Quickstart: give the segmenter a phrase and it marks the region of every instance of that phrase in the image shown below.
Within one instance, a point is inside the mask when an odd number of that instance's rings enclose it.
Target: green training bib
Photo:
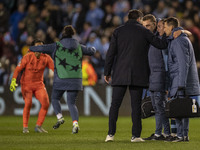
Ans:
[[[62,79],[73,78],[82,78],[82,52],[80,44],[79,44],[77,49],[73,50],[75,49],[71,50],[66,48],[59,42],[56,42],[57,48],[55,55],[55,66],[57,71],[58,77]]]

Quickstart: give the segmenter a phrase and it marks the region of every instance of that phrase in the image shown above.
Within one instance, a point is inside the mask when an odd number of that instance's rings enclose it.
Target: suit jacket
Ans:
[[[112,74],[112,85],[127,85],[142,86],[147,87],[149,82],[149,73],[148,56],[148,52],[150,44],[160,49],[164,49],[167,48],[167,41],[165,37],[165,36],[161,39],[160,39],[139,23],[135,20],[130,19],[132,20],[128,20],[125,24],[121,26],[116,29],[115,30],[112,36],[109,48],[106,57],[104,72],[104,75],[107,76],[111,75],[111,71],[113,71]]]

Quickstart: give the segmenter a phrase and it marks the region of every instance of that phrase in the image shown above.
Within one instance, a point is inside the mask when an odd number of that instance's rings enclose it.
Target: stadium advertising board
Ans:
[[[93,87],[89,86],[84,87],[83,91],[79,92],[78,98],[76,103],[79,111],[79,114],[85,116],[90,116],[95,115],[95,116],[99,115],[108,116],[111,102],[112,92],[112,88],[109,86],[102,85],[98,85]],[[17,87],[15,92],[11,93],[8,86],[0,86],[0,115],[23,115],[24,100],[23,100],[20,87]],[[124,100],[120,109],[120,115],[130,115],[130,102],[128,94],[126,93]],[[41,106],[40,105],[39,101],[34,97],[32,99],[32,107],[30,113],[32,115],[38,115]],[[66,93],[64,93],[63,97],[61,100],[61,107],[64,115],[65,114],[69,114],[69,109],[67,103]],[[48,111],[47,115],[54,115],[54,113],[52,105],[50,105]],[[51,104],[51,91],[52,87],[48,86],[50,87],[46,87],[48,92],[49,98]]]

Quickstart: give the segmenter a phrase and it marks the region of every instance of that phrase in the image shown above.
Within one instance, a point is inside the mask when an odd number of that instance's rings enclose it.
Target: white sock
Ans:
[[[163,133],[164,138],[165,137],[168,137],[170,135],[168,134]]]
[[[162,135],[154,134],[156,137],[160,137]]]
[[[59,119],[63,117],[61,113],[59,113],[55,116],[57,116],[57,119]]]
[[[172,136],[174,137],[178,135],[175,133],[171,133],[171,137]]]

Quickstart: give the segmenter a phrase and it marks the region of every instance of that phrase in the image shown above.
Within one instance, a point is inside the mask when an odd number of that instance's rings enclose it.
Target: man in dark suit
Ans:
[[[145,141],[140,137],[142,127],[141,122],[141,103],[143,87],[144,88],[148,87],[149,79],[148,51],[150,44],[160,49],[166,49],[168,44],[164,35],[162,39],[160,39],[157,37],[150,31],[141,25],[142,21],[143,14],[138,10],[130,10],[128,16],[128,21],[123,25],[117,28],[114,32],[112,36],[109,49],[107,53],[105,64],[104,75],[104,79],[108,84],[111,80],[111,70],[112,72],[112,87],[113,85],[112,101],[109,113],[109,129],[108,134],[105,141],[113,141],[116,130],[116,124],[118,116],[118,112],[127,88],[129,86],[130,98],[131,96],[132,120],[133,124],[132,129],[132,135],[131,142],[141,142]]]

